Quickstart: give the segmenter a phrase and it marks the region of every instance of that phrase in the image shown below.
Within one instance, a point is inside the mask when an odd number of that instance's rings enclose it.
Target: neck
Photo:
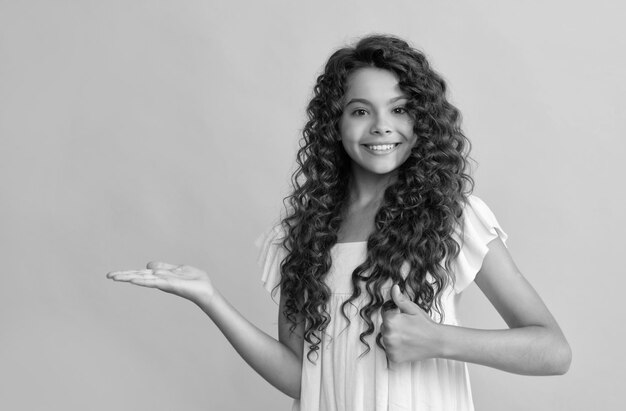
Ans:
[[[351,171],[351,177],[348,189],[349,193],[349,202],[352,207],[361,208],[372,206],[378,207],[382,201],[385,189],[397,179],[397,171],[382,175],[369,172],[353,164]]]

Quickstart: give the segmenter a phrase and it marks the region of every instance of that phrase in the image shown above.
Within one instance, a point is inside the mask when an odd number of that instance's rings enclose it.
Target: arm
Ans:
[[[384,314],[383,341],[392,361],[411,361],[439,357],[480,364],[518,374],[537,375],[563,374],[568,370],[571,360],[571,350],[557,323],[536,292],[520,273],[503,243],[499,238],[488,243],[489,250],[475,281],[511,329],[504,330],[482,330],[456,326],[437,324],[414,303],[401,295],[397,286],[392,289],[392,295],[401,312]]]
[[[216,291],[212,298],[201,299],[197,304],[214,322],[234,348],[247,363],[268,382],[287,395],[295,399],[299,399],[302,367],[301,350],[299,355],[294,350],[298,340],[297,330],[289,336],[288,326],[281,309],[279,315],[279,342],[257,328],[246,319]]]
[[[295,399],[299,399],[302,359],[294,351],[297,340],[297,332],[289,336],[282,335],[279,342],[256,327],[245,318],[213,287],[207,274],[199,269],[188,266],[179,266],[163,263],[149,263],[146,270],[123,271],[110,273],[106,276],[116,281],[122,281],[146,287],[154,288],[186,298],[200,307],[214,322],[234,348],[249,365],[266,380],[284,393]]]
[[[488,244],[489,250],[477,275],[475,281],[481,290],[497,310],[510,328],[506,330],[483,330],[441,325],[442,357],[480,364],[519,374],[536,375],[564,374],[568,370],[571,360],[571,350],[558,324],[534,289],[522,275],[514,263],[511,256],[501,240],[497,238]]]

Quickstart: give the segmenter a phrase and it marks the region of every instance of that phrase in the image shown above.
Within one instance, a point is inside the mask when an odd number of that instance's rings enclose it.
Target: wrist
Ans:
[[[211,287],[210,289],[205,290],[194,297],[192,301],[200,308],[204,311],[208,313],[214,310],[214,306],[219,302],[217,301],[221,298],[221,294],[218,291]]]
[[[450,334],[454,332],[454,326],[443,324],[436,324],[436,357],[439,358],[451,359],[452,355],[452,343],[453,339]]]

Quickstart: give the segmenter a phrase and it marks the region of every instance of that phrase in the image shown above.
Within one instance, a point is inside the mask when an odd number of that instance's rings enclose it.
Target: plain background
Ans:
[[[557,377],[526,377],[472,365],[470,369],[477,410],[623,410],[624,310],[620,299],[625,285],[623,265],[626,198],[624,193],[626,36],[623,27],[624,9],[619,2],[381,1],[17,1],[0,1],[0,251],[3,263],[0,290],[0,410],[199,410],[289,409],[291,401],[266,383],[243,362],[204,314],[189,302],[161,292],[105,280],[108,271],[143,267],[150,259],[189,264],[208,270],[217,286],[247,318],[272,335],[276,335],[276,305],[261,286],[253,241],[277,219],[288,190],[298,141],[315,78],[333,50],[371,32],[398,34],[425,52],[449,84],[451,101],[463,112],[465,132],[472,141],[477,194],[492,208],[510,238],[509,247],[518,265],[545,300],[570,341],[574,356],[569,374]],[[466,325],[499,329],[505,324],[474,285],[462,304]]]

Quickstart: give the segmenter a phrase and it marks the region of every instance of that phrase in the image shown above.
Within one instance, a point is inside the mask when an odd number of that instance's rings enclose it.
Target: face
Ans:
[[[406,161],[417,140],[413,130],[413,121],[405,108],[408,100],[400,88],[395,74],[386,70],[368,67],[356,70],[348,77],[347,91],[344,97],[344,108],[339,125],[341,141],[346,152],[351,159],[353,171],[385,175],[394,171]]]

